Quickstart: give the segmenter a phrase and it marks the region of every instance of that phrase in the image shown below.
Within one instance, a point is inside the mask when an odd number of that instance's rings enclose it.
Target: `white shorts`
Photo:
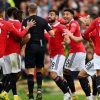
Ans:
[[[94,60],[93,58],[94,64],[94,69],[99,70],[100,70],[100,56],[99,56],[95,54],[94,55]]]
[[[3,57],[1,58],[0,59],[0,71],[1,69],[4,65],[4,61]]]
[[[92,59],[91,61],[90,61],[86,64],[84,69],[87,73],[87,74],[91,76],[96,75],[96,70],[94,68],[94,63]]]
[[[58,75],[59,76],[63,77],[63,68],[65,60],[65,56],[63,55],[56,55],[55,57],[51,58],[51,62],[50,71],[56,72]]]
[[[21,71],[21,56],[16,53],[13,53],[7,56],[4,56],[4,63],[5,61],[3,68],[3,74],[17,73]]]
[[[77,53],[70,53],[67,60],[66,61],[64,65],[64,68],[72,71],[81,71],[83,68],[84,70],[85,64],[86,53],[79,52]]]

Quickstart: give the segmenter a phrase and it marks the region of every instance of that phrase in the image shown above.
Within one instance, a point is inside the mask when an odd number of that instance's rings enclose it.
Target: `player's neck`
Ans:
[[[58,23],[58,21],[55,21],[55,22],[51,24],[54,25]]]

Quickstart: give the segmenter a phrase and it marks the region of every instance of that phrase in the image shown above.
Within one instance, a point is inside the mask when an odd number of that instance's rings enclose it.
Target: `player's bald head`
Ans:
[[[35,3],[30,3],[28,7],[28,9],[29,13],[33,13],[37,12],[37,4]]]

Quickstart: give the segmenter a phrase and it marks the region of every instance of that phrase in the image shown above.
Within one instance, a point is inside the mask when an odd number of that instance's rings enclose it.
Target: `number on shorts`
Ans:
[[[92,68],[93,67],[93,63],[89,62],[86,64],[86,69],[88,70]]]
[[[70,67],[70,59],[67,59],[64,66],[66,67]]]
[[[55,65],[55,62],[52,62],[51,68],[53,69]]]

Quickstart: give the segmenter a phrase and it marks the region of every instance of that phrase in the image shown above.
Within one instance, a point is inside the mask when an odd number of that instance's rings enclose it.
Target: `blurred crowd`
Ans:
[[[89,12],[89,14],[93,13],[97,15],[100,15],[100,0],[0,0],[0,6],[2,6],[6,8],[10,6],[15,6],[19,8],[24,12],[25,12],[26,15],[24,16],[27,16],[27,7],[30,2],[36,2],[38,5],[38,15],[42,17],[46,17],[48,14],[49,9],[53,9],[52,8],[60,11],[61,12],[64,8],[68,7],[66,8],[70,8],[74,10],[76,15],[76,17],[82,16],[86,16]]]

